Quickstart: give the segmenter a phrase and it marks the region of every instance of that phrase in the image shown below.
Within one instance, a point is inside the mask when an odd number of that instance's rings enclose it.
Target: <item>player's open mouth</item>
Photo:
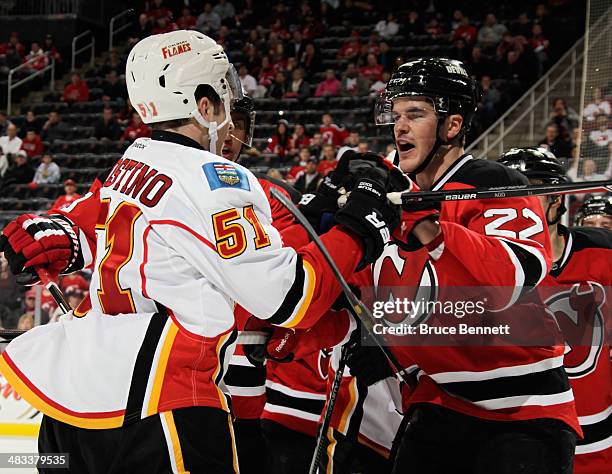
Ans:
[[[397,145],[400,152],[401,153],[407,152],[415,148],[415,145],[411,143],[405,142],[398,142]]]
[[[232,154],[231,146],[225,145],[222,148],[222,156],[226,158],[229,156],[233,155]]]

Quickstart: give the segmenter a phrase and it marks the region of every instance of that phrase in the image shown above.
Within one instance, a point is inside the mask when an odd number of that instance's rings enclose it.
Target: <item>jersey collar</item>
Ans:
[[[195,148],[201,150],[205,150],[201,145],[194,140],[184,135],[164,130],[152,130],[151,140],[155,140],[169,142],[189,147]]]
[[[450,179],[454,174],[458,172],[461,167],[469,161],[473,159],[473,156],[470,154],[464,154],[457,159],[440,177],[437,181],[435,181],[431,187],[431,191],[436,191],[441,189]]]

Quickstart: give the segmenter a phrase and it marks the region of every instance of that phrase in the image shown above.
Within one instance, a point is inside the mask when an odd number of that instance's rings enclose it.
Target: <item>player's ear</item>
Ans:
[[[201,97],[197,102],[197,106],[200,113],[205,120],[210,121],[211,117],[214,112],[214,108],[213,105],[207,97]]]
[[[448,116],[446,120],[447,130],[446,129],[447,140],[450,141],[456,138],[460,131],[463,123],[463,117],[458,114],[453,114]]]

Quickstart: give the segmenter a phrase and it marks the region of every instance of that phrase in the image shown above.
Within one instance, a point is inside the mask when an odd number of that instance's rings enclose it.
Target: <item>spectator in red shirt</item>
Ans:
[[[89,99],[89,89],[86,83],[81,78],[80,74],[74,72],[71,76],[71,82],[66,85],[63,93],[62,100],[69,103],[82,102],[87,102]]]
[[[29,54],[24,58],[24,62],[28,61],[33,60],[33,62],[29,64],[28,69],[37,71],[45,68],[49,63],[49,58],[42,49],[37,42],[33,42],[31,46],[31,50]]]
[[[453,40],[455,41],[461,38],[469,45],[474,44],[478,34],[477,28],[470,24],[468,15],[463,15],[459,23],[459,25],[455,30],[453,34]]]
[[[288,147],[289,151],[288,152],[291,157],[295,157],[303,147],[309,147],[311,139],[306,133],[305,125],[299,123],[294,126],[294,130],[289,141]]]
[[[359,32],[353,31],[349,40],[343,44],[339,51],[337,55],[338,59],[352,59],[357,57],[360,53],[361,47],[359,40]]]
[[[325,176],[337,166],[336,148],[332,144],[327,144],[323,146],[323,158],[320,162],[317,167],[317,172],[323,177]]]
[[[131,124],[126,128],[120,140],[122,143],[127,140],[132,142],[138,138],[151,136],[151,128],[147,125],[142,122],[140,116],[137,112],[133,112]]]
[[[9,47],[13,46],[12,47],[12,48],[20,57],[24,57],[26,51],[24,45],[19,41],[19,37],[17,32],[12,32],[9,38]]]
[[[376,55],[371,53],[367,55],[367,63],[365,67],[360,68],[360,73],[367,78],[370,82],[374,82],[378,81],[382,78],[383,66],[378,63]]]
[[[65,194],[61,196],[55,201],[51,207],[51,209],[59,209],[66,206],[70,204],[82,196],[76,192],[77,188],[75,181],[71,179],[64,180],[64,188]]]
[[[276,71],[271,63],[268,55],[262,57],[261,62],[261,67],[259,75],[259,85],[266,87],[270,86],[276,75]]]
[[[528,42],[535,54],[539,62],[540,74],[541,75],[543,71],[544,65],[548,59],[549,50],[550,44],[549,40],[545,38],[541,24],[535,23],[532,28],[532,35]]]
[[[336,77],[335,73],[333,69],[327,69],[325,73],[325,79],[318,84],[315,93],[315,97],[321,97],[338,96],[340,91],[340,87],[341,83]]]
[[[52,58],[55,60],[56,66],[62,62],[62,59],[60,54],[54,43],[53,37],[51,34],[47,34],[45,38],[43,47],[45,52]]]
[[[156,24],[151,31],[153,35],[166,33],[171,32],[177,30],[177,25],[173,22],[166,16],[162,16],[156,19]]]
[[[325,112],[322,116],[322,122],[319,130],[322,136],[323,143],[327,144],[331,144],[337,147],[343,145],[344,141],[347,137],[348,133],[345,129],[340,127],[334,123],[331,114]]]
[[[189,7],[184,7],[182,10],[182,16],[177,19],[176,23],[179,29],[191,29],[195,26],[196,22],[196,17],[192,15]]]
[[[172,14],[171,10],[165,6],[163,0],[154,0],[152,5],[150,5],[150,9],[147,12],[148,17],[155,20],[161,17],[167,16],[171,16]]]
[[[302,35],[305,40],[310,41],[323,36],[325,30],[323,25],[315,19],[314,15],[310,14],[305,17],[305,25],[302,29]]]
[[[60,287],[64,293],[68,293],[77,290],[79,290],[85,293],[89,291],[89,284],[80,271],[72,274],[63,276],[60,281]]]
[[[28,129],[26,133],[26,137],[22,141],[21,149],[26,151],[29,158],[40,155],[44,152],[44,147],[40,137],[36,133],[35,129]]]
[[[278,121],[276,133],[270,138],[268,140],[268,146],[266,152],[278,155],[281,159],[285,158],[286,153],[290,144],[290,138],[287,120],[282,119]]]

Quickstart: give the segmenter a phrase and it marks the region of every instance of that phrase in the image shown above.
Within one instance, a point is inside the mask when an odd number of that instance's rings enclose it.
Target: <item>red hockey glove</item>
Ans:
[[[297,341],[295,330],[271,325],[264,321],[251,316],[245,324],[245,331],[261,331],[267,333],[267,338],[265,344],[249,345],[244,345],[243,348],[245,355],[251,364],[257,367],[263,366],[266,359],[270,359],[276,362],[291,362],[294,357],[294,352]]]
[[[25,214],[18,217],[7,225],[0,236],[0,252],[4,253],[12,273],[18,276],[18,281],[23,284],[34,284],[38,279],[35,268],[40,266],[45,268],[53,275],[58,275],[74,264],[80,254],[78,239],[69,222],[60,216],[40,216],[33,214]]]

